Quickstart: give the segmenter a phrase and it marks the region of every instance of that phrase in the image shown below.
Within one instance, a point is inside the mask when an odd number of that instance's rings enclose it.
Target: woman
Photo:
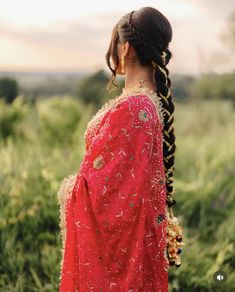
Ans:
[[[101,292],[116,291],[120,292],[143,291],[168,291],[168,270],[170,265],[180,266],[180,255],[182,243],[182,229],[173,215],[172,208],[176,201],[172,199],[175,143],[173,116],[174,107],[171,96],[170,88],[171,84],[166,66],[172,56],[167,46],[173,37],[170,22],[155,8],[145,7],[123,16],[113,29],[112,37],[106,57],[107,63],[113,74],[110,82],[114,82],[116,74],[125,75],[125,85],[121,95],[107,102],[90,121],[85,134],[86,144],[86,152],[78,173],[64,179],[58,194],[60,204],[63,245],[63,256],[60,279],[60,291],[97,291]]]

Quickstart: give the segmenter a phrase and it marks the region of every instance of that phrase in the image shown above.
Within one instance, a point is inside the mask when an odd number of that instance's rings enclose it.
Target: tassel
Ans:
[[[170,207],[168,212],[167,213],[167,257],[169,261],[170,266],[173,266],[180,267],[181,264],[180,255],[182,251],[181,247],[185,245],[182,241],[183,228],[180,226],[177,217],[174,216],[172,207]]]

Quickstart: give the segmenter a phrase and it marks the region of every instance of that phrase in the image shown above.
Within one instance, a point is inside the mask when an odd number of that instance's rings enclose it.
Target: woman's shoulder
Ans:
[[[129,116],[133,118],[135,117],[140,121],[146,122],[149,121],[157,121],[159,117],[160,117],[162,121],[162,112],[161,103],[159,97],[155,94],[150,95],[149,93],[141,92],[139,93],[132,93],[122,97],[110,110],[110,114],[119,112],[120,115],[120,119],[125,116],[126,119]]]
[[[132,94],[120,96],[120,98],[118,98],[116,103],[110,108],[111,112],[116,110],[118,109],[129,108],[134,110],[135,109],[139,109],[148,108],[149,110],[154,112],[154,106],[151,100],[147,94],[143,93],[139,93],[137,94]]]

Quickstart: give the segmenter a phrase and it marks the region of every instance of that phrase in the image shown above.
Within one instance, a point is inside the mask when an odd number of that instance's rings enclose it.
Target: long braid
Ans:
[[[173,187],[174,156],[175,150],[176,150],[175,139],[173,124],[174,120],[173,111],[174,113],[174,105],[172,101],[170,86],[171,88],[171,81],[169,77],[169,71],[166,67],[170,60],[172,55],[169,49],[167,49],[161,54],[159,54],[160,50],[150,44],[148,40],[134,27],[132,19],[133,13],[136,11],[132,11],[129,15],[128,25],[130,30],[125,32],[132,35],[132,44],[136,47],[140,46],[139,50],[144,48],[146,55],[150,58],[154,65],[155,69],[155,78],[158,96],[160,96],[164,111],[163,143],[163,147],[164,165],[166,176],[167,198],[166,203],[170,209],[170,213],[173,218],[172,207],[177,202],[171,198],[174,192]]]
[[[176,149],[174,129],[173,125],[174,121],[174,117],[173,113],[175,108],[172,100],[171,91],[171,81],[169,77],[169,71],[166,67],[172,56],[172,54],[168,48],[159,48],[155,46],[134,27],[132,20],[132,16],[135,11],[133,11],[129,14],[129,18],[126,26],[123,26],[125,35],[134,47],[135,47],[137,55],[142,56],[140,60],[142,64],[152,63],[154,67],[156,87],[157,94],[160,97],[164,112],[163,141],[163,147],[164,167],[166,178],[166,187],[167,193],[166,198],[166,202],[169,212],[168,225],[167,227],[169,239],[167,254],[170,265],[178,267],[181,265],[180,259],[178,254],[180,253],[178,248],[185,244],[182,241],[182,227],[179,226],[177,218],[173,215],[173,207],[177,202],[171,197],[175,192],[173,188],[173,174],[175,169],[174,164],[175,158],[174,154]],[[172,240],[172,232],[176,234],[176,240]]]
[[[175,159],[174,154],[176,149],[174,129],[173,125],[174,119],[173,112],[174,114],[174,105],[172,99],[170,85],[171,87],[171,81],[169,77],[169,71],[166,67],[172,55],[168,48],[162,55],[161,62],[159,62],[159,57],[156,63],[154,59],[155,67],[155,79],[157,88],[157,92],[161,99],[162,104],[164,109],[164,116],[163,139],[163,145],[164,163],[166,176],[167,198],[167,204],[170,208],[172,213],[172,206],[177,202],[171,198],[174,192],[173,184],[174,161]]]

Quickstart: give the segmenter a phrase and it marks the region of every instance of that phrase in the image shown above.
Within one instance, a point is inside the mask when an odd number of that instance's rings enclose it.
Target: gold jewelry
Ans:
[[[143,79],[135,83],[131,84],[128,86],[123,88],[123,91],[130,89],[128,88],[135,89],[142,88],[142,85],[144,81],[151,81],[151,79]]]
[[[125,63],[124,65],[125,61],[124,58],[124,54],[122,54],[121,59],[121,73],[125,74],[123,73],[125,73],[125,68],[124,67]]]

